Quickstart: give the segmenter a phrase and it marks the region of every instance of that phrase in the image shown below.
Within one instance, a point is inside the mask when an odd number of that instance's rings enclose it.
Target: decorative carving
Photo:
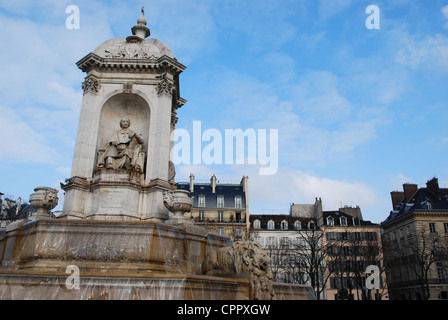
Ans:
[[[47,187],[38,187],[34,189],[35,193],[31,194],[29,200],[30,204],[38,211],[34,214],[38,218],[49,218],[50,216],[47,211],[54,209],[58,204],[58,196],[57,198],[58,190]]]
[[[237,241],[230,247],[225,247],[210,251],[204,260],[203,265],[203,273],[209,275],[227,275],[235,274],[241,276],[247,276],[250,280],[253,292],[254,299],[263,300],[271,300],[275,298],[273,287],[273,274],[269,266],[272,260],[259,245],[260,244],[250,241]]]
[[[172,109],[171,116],[171,128],[174,129],[178,121],[177,112],[173,110]]]
[[[141,152],[144,141],[143,137],[129,129],[131,124],[129,119],[123,118],[120,122],[121,130],[114,134],[106,145],[103,153],[99,157],[97,165],[99,168],[114,169],[122,169],[136,171],[142,173],[144,166],[144,160],[141,156]]]
[[[165,207],[171,212],[175,215],[170,219],[173,223],[177,224],[192,223],[186,217],[185,219],[184,213],[190,211],[193,204],[193,198],[189,198],[189,192],[185,190],[176,190],[172,191],[167,191],[163,193],[163,200]]]
[[[170,183],[171,184],[175,185],[175,177],[176,173],[174,163],[171,161],[169,161],[169,166],[168,179]]]
[[[89,77],[85,79],[85,80],[82,84],[82,88],[85,94],[89,92],[91,92],[95,94],[98,93],[99,90],[101,86],[99,81],[95,78],[91,77]]]
[[[122,58],[133,59],[131,58],[140,59],[155,58],[156,52],[148,45],[144,45],[130,39],[128,43],[118,46],[112,46],[106,49],[105,50],[105,58]],[[141,38],[135,37],[141,40],[136,40],[142,42]]]
[[[127,82],[123,84],[123,93],[132,93],[133,85],[133,83],[131,82]]]
[[[158,95],[166,94],[167,95],[172,96],[173,92],[174,92],[175,88],[174,84],[166,78],[162,78],[162,80],[157,84],[156,91]]]

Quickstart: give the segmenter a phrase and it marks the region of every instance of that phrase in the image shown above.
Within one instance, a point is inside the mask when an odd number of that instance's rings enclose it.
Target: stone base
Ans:
[[[179,274],[155,274],[143,276],[123,274],[119,275],[87,274],[81,274],[78,282],[73,281],[73,277],[70,272],[64,273],[51,273],[43,274],[18,271],[0,272],[0,300],[7,300],[251,300],[249,280],[224,278]],[[313,299],[312,292],[309,287],[296,285],[283,285],[275,284],[276,300],[308,300]]]
[[[163,204],[163,193],[172,190],[173,186],[166,181],[156,179],[148,184],[143,184],[141,174],[124,170],[110,170],[102,169],[96,171],[94,179],[88,179],[80,177],[73,177],[60,187],[65,191],[65,195],[63,211],[60,217],[64,219],[81,219],[102,220],[125,221],[144,221],[163,222],[169,219],[169,211]]]
[[[0,231],[0,299],[184,299],[188,300],[217,299],[241,300],[252,299],[250,281],[245,279],[206,276],[202,275],[202,263],[208,251],[229,245],[230,238],[207,233],[205,229],[194,225],[176,226],[153,222],[130,222],[82,220],[41,219],[14,223]],[[312,288],[304,286],[285,286],[275,284],[276,299],[308,299]],[[72,280],[77,276],[73,270],[79,270],[78,288],[71,286]]]

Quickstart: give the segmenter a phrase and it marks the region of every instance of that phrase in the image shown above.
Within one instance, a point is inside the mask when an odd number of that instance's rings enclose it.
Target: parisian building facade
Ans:
[[[391,191],[391,197],[393,209],[387,218],[381,225],[384,231],[383,237],[387,278],[391,299],[399,300],[448,299],[448,279],[447,275],[448,259],[448,189],[439,187],[438,178],[433,178],[426,183],[426,187],[418,188],[418,184],[403,184],[403,191]]]
[[[222,182],[214,175],[210,178],[210,182],[196,182],[194,174],[191,174],[189,182],[176,182],[177,188],[190,191],[190,197],[194,197],[193,207],[190,212],[184,214],[188,219],[192,219],[196,225],[204,226],[208,232],[230,237],[232,241],[245,240],[249,239],[249,226],[248,177],[244,175],[239,183],[233,182]]]
[[[272,259],[271,267],[278,282],[305,284],[313,286],[316,296],[325,300],[346,299],[360,300],[369,299],[388,299],[386,282],[384,270],[381,240],[381,230],[379,225],[363,220],[360,208],[345,207],[335,211],[322,211],[322,199],[316,197],[315,204],[291,204],[290,214],[250,214],[250,227],[251,239],[260,243],[261,247],[268,252]],[[366,271],[368,265],[378,266],[379,273],[378,290],[368,290],[365,285],[368,275]]]

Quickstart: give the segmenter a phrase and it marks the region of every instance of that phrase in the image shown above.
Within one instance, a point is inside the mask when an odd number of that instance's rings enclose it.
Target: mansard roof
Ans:
[[[190,197],[194,197],[193,208],[198,208],[198,204],[199,196],[205,196],[205,208],[217,208],[217,196],[224,196],[224,208],[235,208],[235,197],[240,195],[241,199],[241,209],[245,209],[245,195],[242,184],[224,184],[218,183],[215,188],[215,193],[213,193],[212,187],[210,183],[195,183],[194,186],[193,192],[190,192]],[[187,183],[177,183],[177,188],[184,190],[189,190],[191,184]]]
[[[298,221],[302,224],[302,229],[306,229],[306,227],[310,221],[316,222],[316,219],[304,217],[295,217],[290,214],[286,215],[282,214],[251,214],[250,219],[251,227],[253,227],[253,222],[257,220],[260,221],[260,225],[261,229],[267,229],[267,225],[269,221],[274,221],[276,230],[281,230],[281,223],[285,220],[288,224],[288,230],[295,230],[294,225],[295,222]]]
[[[334,224],[334,226],[341,226],[341,217],[345,217],[347,220],[347,226],[373,226],[377,225],[371,222],[371,221],[359,219],[359,218],[338,210],[334,210],[336,211],[324,211],[323,214],[323,224],[327,226],[328,226],[328,218],[333,218]]]
[[[426,187],[418,189],[409,201],[404,199],[394,207],[387,218],[380,224],[385,224],[404,216],[412,213],[416,211],[437,212],[448,212],[448,188],[438,188],[438,194],[436,194]]]

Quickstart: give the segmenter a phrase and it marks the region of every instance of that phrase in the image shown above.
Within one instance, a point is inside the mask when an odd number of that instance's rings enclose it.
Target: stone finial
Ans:
[[[148,37],[150,36],[150,30],[147,26],[147,22],[144,16],[144,8],[143,6],[141,10],[142,14],[141,17],[137,19],[137,25],[136,25],[131,29],[133,35],[138,37],[142,39],[143,40]]]

